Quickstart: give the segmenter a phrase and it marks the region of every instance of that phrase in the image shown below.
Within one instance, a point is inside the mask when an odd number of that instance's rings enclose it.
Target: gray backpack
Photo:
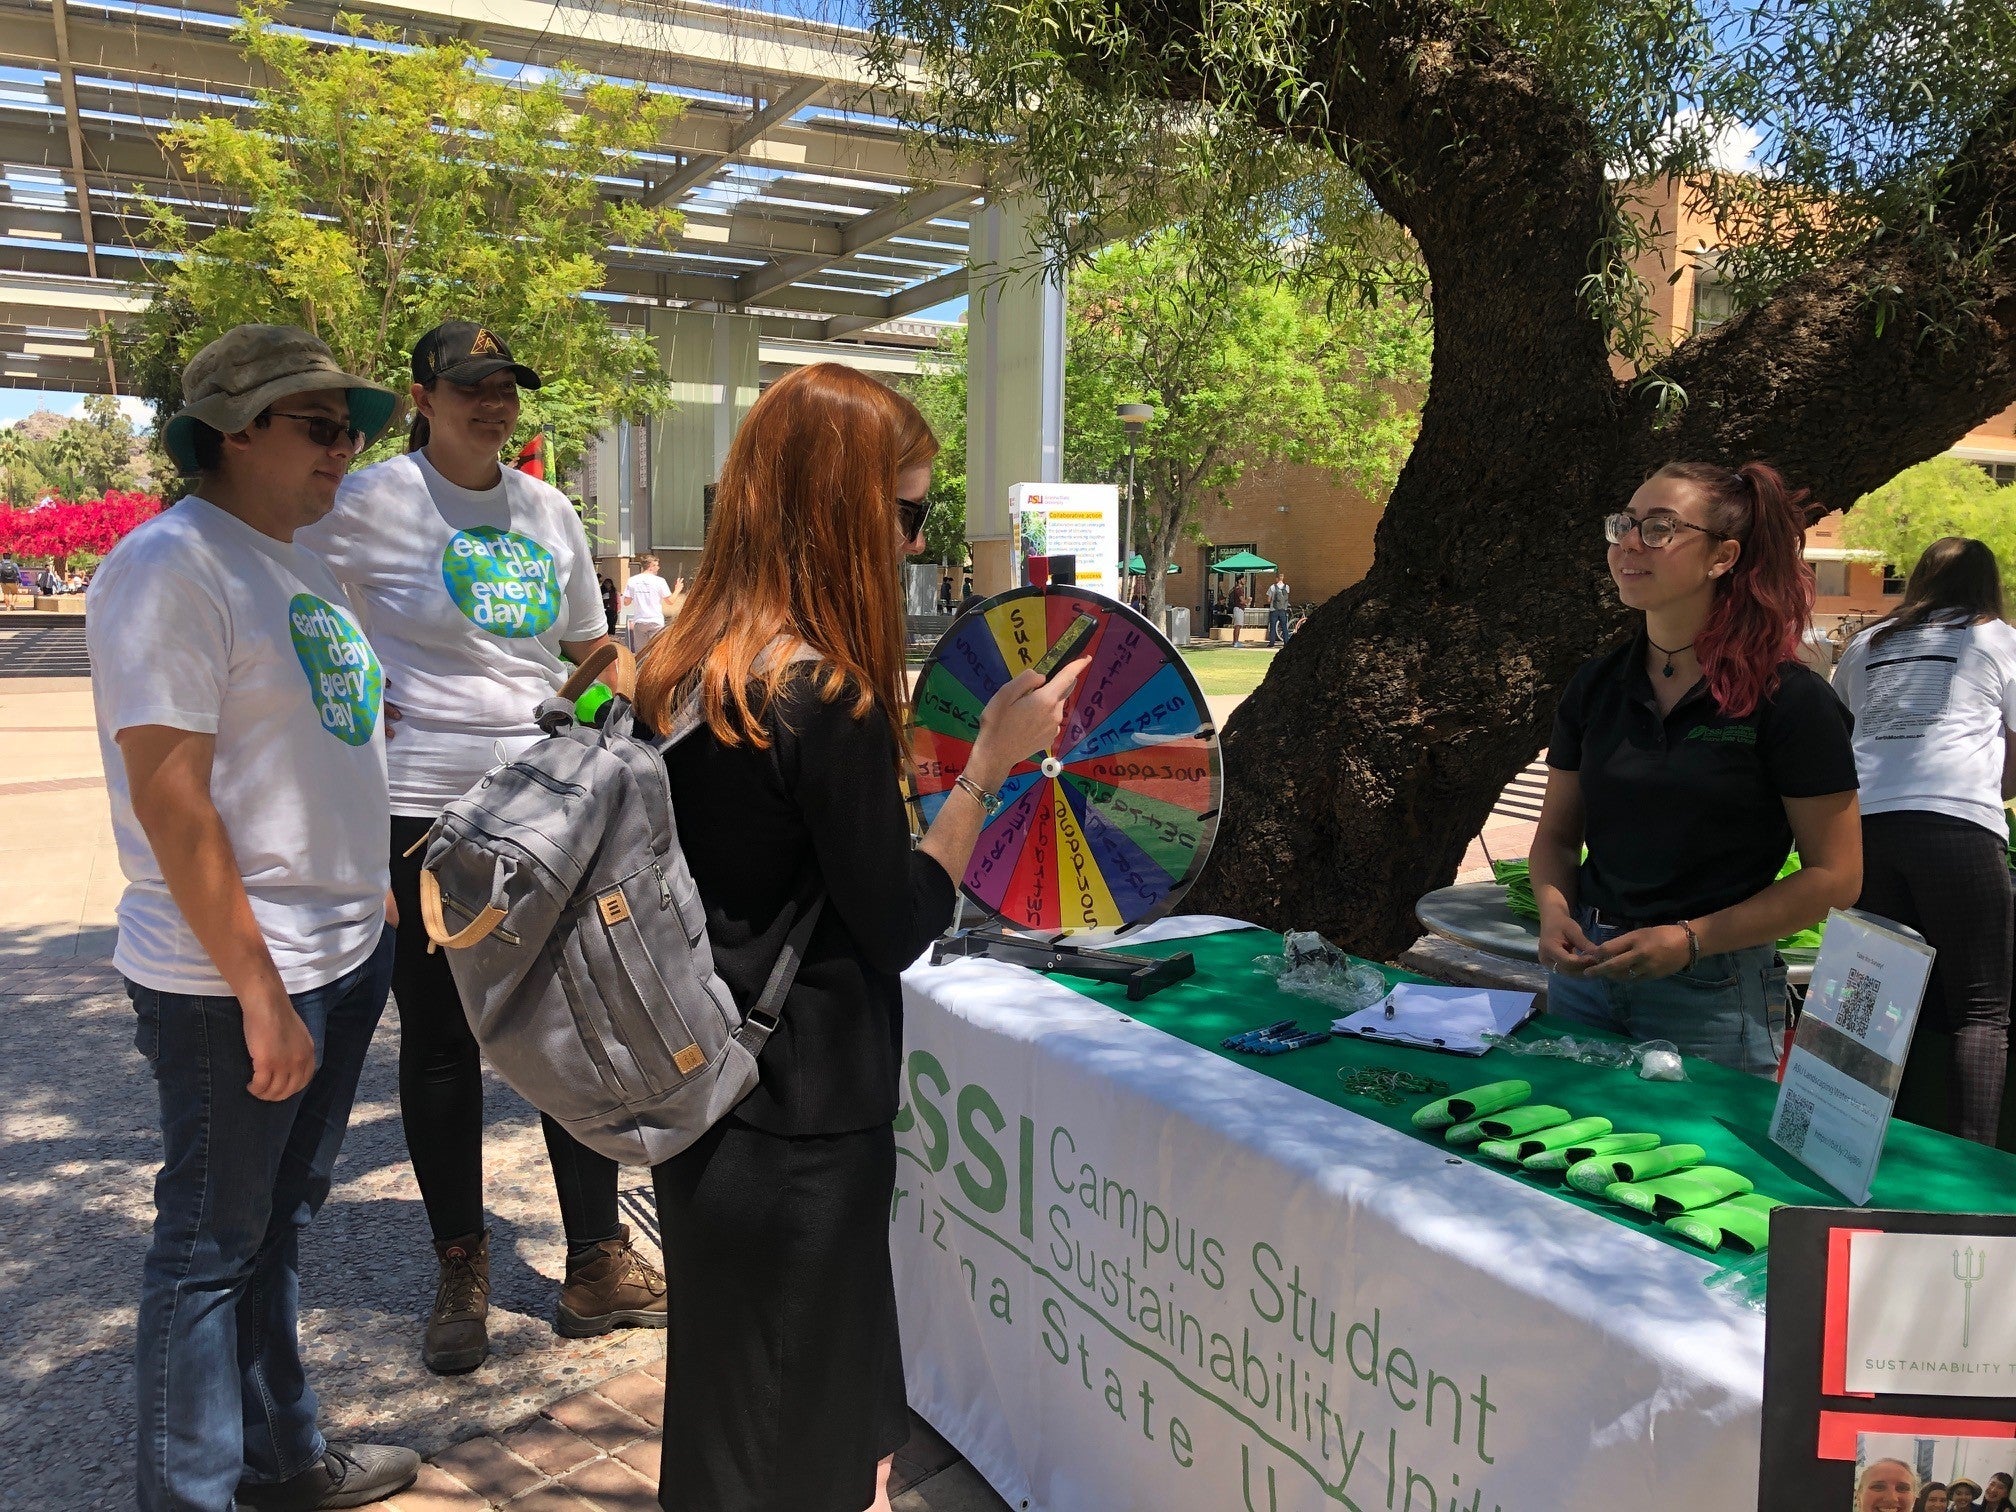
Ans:
[[[591,1149],[628,1165],[653,1165],[682,1151],[733,1109],[757,1083],[757,1058],[772,1031],[824,903],[823,890],[804,902],[757,1003],[743,1014],[715,970],[702,905],[680,845],[662,752],[700,726],[697,705],[690,702],[664,740],[640,738],[627,700],[612,699],[599,728],[576,723],[571,697],[607,663],[598,654],[537,715],[547,738],[491,772],[447,809],[422,840],[421,913],[431,948],[444,947],[473,1032],[488,1061],[511,1087]]]

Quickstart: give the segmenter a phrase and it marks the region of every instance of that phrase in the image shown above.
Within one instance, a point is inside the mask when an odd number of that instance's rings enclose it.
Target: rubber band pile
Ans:
[[[1411,1116],[1414,1126],[1424,1131],[1440,1131],[1447,1144],[1473,1147],[1484,1157],[1541,1176],[1561,1174],[1576,1191],[1624,1206],[1658,1222],[1680,1237],[1713,1252],[1724,1247],[1746,1254],[1762,1252],[1768,1245],[1769,1213],[1783,1203],[1755,1192],[1749,1178],[1727,1168],[1705,1164],[1705,1151],[1696,1144],[1666,1144],[1656,1133],[1618,1132],[1609,1119],[1598,1116],[1577,1117],[1561,1107],[1531,1103],[1532,1086],[1524,1080],[1505,1080],[1432,1101]]]
[[[1447,1083],[1391,1068],[1370,1067],[1357,1070],[1338,1069],[1337,1075],[1343,1091],[1348,1095],[1366,1098],[1390,1107],[1398,1107],[1409,1094],[1441,1096],[1449,1092]]]

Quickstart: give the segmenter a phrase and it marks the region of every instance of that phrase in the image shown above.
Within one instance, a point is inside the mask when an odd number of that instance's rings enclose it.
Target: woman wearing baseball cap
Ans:
[[[418,921],[418,854],[408,854],[438,815],[497,763],[538,738],[532,712],[566,680],[566,659],[579,663],[609,639],[594,560],[580,519],[560,491],[499,461],[519,419],[519,391],[542,382],[492,331],[470,321],[448,321],[422,335],[411,355],[413,422],[406,454],[360,470],[343,484],[335,509],[306,542],[323,555],[362,611],[400,721],[388,749],[392,887],[403,918]],[[483,1198],[481,1061],[444,954],[430,952],[418,926],[400,929],[392,983],[401,1019],[401,1116],[439,1259],[439,1282],[422,1352],[429,1367],[444,1374],[475,1369],[487,1355],[488,1237]],[[574,1338],[625,1326],[665,1327],[665,1287],[658,1272],[634,1252],[617,1207],[618,1167],[542,1118],[569,1249],[555,1327]]]

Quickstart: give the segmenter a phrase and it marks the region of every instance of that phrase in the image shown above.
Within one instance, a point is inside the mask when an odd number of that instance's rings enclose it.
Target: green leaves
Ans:
[[[1965,536],[1983,541],[1995,553],[2005,581],[2016,581],[2016,485],[1997,485],[1981,467],[1955,457],[1939,457],[1912,467],[1857,502],[1843,520],[1842,541],[1851,551],[1866,553],[1873,563],[1891,565],[1907,576],[1928,545],[1946,536]]]
[[[157,298],[128,344],[146,393],[163,419],[179,405],[178,369],[198,348],[236,323],[297,323],[317,332],[346,367],[404,392],[412,342],[444,318],[476,319],[495,328],[549,383],[543,400],[527,395],[526,426],[545,423],[559,468],[572,468],[589,438],[614,416],[642,417],[669,402],[669,389],[647,337],[616,326],[587,294],[603,285],[606,246],[666,247],[679,233],[678,212],[605,200],[597,178],[635,173],[639,152],[655,148],[684,105],[675,95],[589,79],[569,68],[506,79],[481,50],[461,42],[411,46],[396,29],[341,15],[337,23],[358,45],[329,48],[277,24],[277,10],[263,2],[244,9],[236,40],[267,83],[241,118],[205,117],[170,129],[165,146],[192,178],[222,192],[233,207],[218,217],[153,201],[147,240],[167,256],[151,264]]]
[[[1969,313],[1964,303],[1995,248],[2016,231],[2008,207],[1986,202],[1948,169],[1970,139],[1999,118],[2004,152],[2016,125],[2016,7],[2007,0],[1473,0],[1384,6],[1253,0],[1198,6],[1096,0],[868,0],[885,74],[922,64],[934,87],[913,114],[937,144],[1010,158],[1049,201],[1047,241],[1058,255],[1085,260],[1119,229],[1184,224],[1200,242],[1255,248],[1284,226],[1298,248],[1295,276],[1367,300],[1420,286],[1422,270],[1371,205],[1405,200],[1401,158],[1410,146],[1448,134],[1452,151],[1495,157],[1489,173],[1516,175],[1519,148],[1544,153],[1556,144],[1515,140],[1534,121],[1583,127],[1612,199],[1610,222],[1594,233],[1583,304],[1630,366],[1646,366],[1664,343],[1647,299],[1649,214],[1631,187],[1679,178],[1718,255],[1717,275],[1738,310],[1759,304],[1790,280],[1881,237],[1941,277],[1906,313],[1920,333],[1938,337]],[[1507,120],[1466,116],[1483,96],[1444,88],[1467,65],[1510,77],[1547,107],[1526,113],[1492,94]],[[1871,310],[1892,319],[1882,288],[1869,289]],[[1405,85],[1384,70],[1398,56]]]
[[[1125,478],[1126,442],[1114,408],[1121,402],[1146,401],[1157,412],[1139,449],[1135,541],[1148,569],[1151,603],[1160,606],[1163,567],[1186,535],[1208,534],[1198,517],[1211,503],[1221,503],[1250,466],[1285,461],[1332,469],[1375,497],[1389,491],[1412,444],[1418,421],[1418,391],[1427,381],[1430,340],[1426,313],[1409,301],[1325,300],[1298,282],[1284,263],[1270,276],[1185,227],[1106,248],[1072,279],[1067,346],[1066,476]]]

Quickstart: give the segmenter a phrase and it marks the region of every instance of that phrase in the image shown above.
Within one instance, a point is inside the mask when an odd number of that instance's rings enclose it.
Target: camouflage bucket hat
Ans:
[[[389,389],[342,371],[327,346],[309,332],[293,326],[239,325],[205,346],[189,361],[182,378],[184,406],[166,425],[163,440],[167,451],[186,475],[198,471],[193,444],[193,422],[201,422],[224,434],[243,430],[274,402],[290,394],[337,389],[347,390],[352,425],[363,433],[366,447],[382,435],[392,420],[399,398]]]

